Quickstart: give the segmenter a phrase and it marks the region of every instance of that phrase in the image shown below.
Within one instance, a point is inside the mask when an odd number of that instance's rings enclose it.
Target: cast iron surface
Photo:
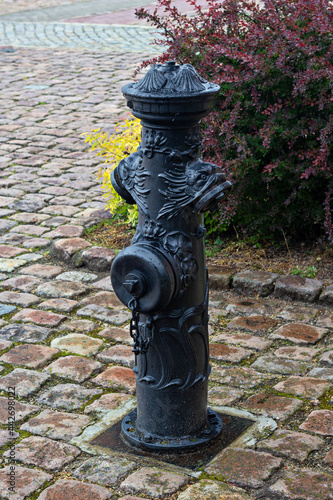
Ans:
[[[111,275],[113,289],[122,302],[132,310],[130,330],[134,345],[137,401],[137,412],[128,426],[124,420],[123,431],[132,444],[138,447],[147,445],[147,439],[163,451],[163,442],[178,443],[176,449],[187,449],[192,442],[194,446],[201,446],[203,441],[215,438],[221,427],[218,423],[212,428],[212,417],[207,417],[207,385],[210,371],[208,333],[208,282],[205,262],[203,213],[216,208],[218,203],[230,193],[231,185],[217,166],[200,158],[201,147],[199,121],[213,106],[219,87],[206,81],[188,64],[181,66],[171,62],[153,66],[142,80],[125,86],[123,92],[134,115],[141,119],[142,139],[138,150],[120,162],[113,172],[112,181],[114,188],[127,203],[137,204],[139,215],[138,226],[131,245],[116,256],[112,264]]]

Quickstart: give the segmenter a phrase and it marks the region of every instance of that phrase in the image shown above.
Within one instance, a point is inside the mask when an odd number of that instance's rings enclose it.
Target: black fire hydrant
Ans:
[[[137,399],[137,408],[122,420],[122,436],[133,447],[172,453],[195,448],[211,441],[222,431],[221,417],[207,407],[208,378],[210,371],[208,333],[208,282],[205,262],[203,212],[217,208],[217,204],[230,192],[231,185],[216,165],[205,162],[199,157],[201,146],[198,122],[212,108],[220,86],[208,82],[199,76],[190,64],[180,66],[173,62],[153,66],[142,80],[123,86],[122,91],[133,114],[142,121],[142,139],[138,150],[120,162],[113,172],[112,185],[127,203],[138,205],[139,221],[131,246],[124,249],[114,259],[111,271],[113,289],[120,299],[132,312],[130,331],[134,344]]]

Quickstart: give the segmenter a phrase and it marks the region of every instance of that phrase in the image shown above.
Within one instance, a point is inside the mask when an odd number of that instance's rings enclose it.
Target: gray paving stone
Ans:
[[[59,337],[51,341],[51,346],[61,350],[65,350],[73,353],[85,356],[91,356],[97,353],[101,347],[103,343],[103,339],[98,339],[81,334],[75,333],[71,333],[64,337]]]
[[[51,329],[35,325],[24,324],[16,323],[12,323],[0,329],[0,339],[5,340],[11,340],[15,342],[19,342],[36,343],[40,342],[44,340],[51,334]]]
[[[64,281],[52,281],[45,283],[41,284],[36,290],[36,295],[41,297],[52,298],[65,298],[70,299],[75,298],[82,294],[86,292],[89,288],[81,283]]]
[[[74,471],[73,476],[78,479],[81,480],[99,484],[103,486],[110,487],[116,485],[118,481],[122,479],[132,471],[138,464],[123,457],[95,457],[85,461],[81,466]]]
[[[19,427],[24,430],[33,434],[42,436],[57,440],[69,441],[74,437],[80,434],[84,428],[89,424],[90,420],[88,416],[62,412],[56,412],[52,410],[44,410],[38,415]]]
[[[275,285],[274,295],[279,298],[284,298],[286,297],[295,300],[301,300],[310,302],[314,302],[319,296],[322,290],[323,286],[323,282],[318,280],[311,279],[293,275],[289,275],[278,278]]]
[[[265,298],[268,295],[273,291],[275,282],[279,276],[278,274],[264,271],[252,271],[248,270],[246,271],[242,271],[236,274],[233,278],[233,287],[237,293],[246,293],[255,294]]]
[[[8,374],[0,378],[0,390],[6,390],[10,387],[15,387],[18,395],[22,397],[28,396],[32,394],[38,390],[50,377],[48,374],[38,372],[33,370],[29,370],[21,368],[17,368]]]
[[[82,405],[86,403],[94,396],[102,393],[102,389],[87,389],[77,384],[59,384],[44,392],[38,397],[37,402],[56,409],[74,410],[81,408]]]
[[[295,361],[290,359],[277,358],[270,356],[261,356],[251,365],[253,369],[258,370],[263,372],[274,373],[286,374],[291,375],[299,375],[305,373],[309,367],[308,363],[304,363],[299,361]]]
[[[124,324],[128,322],[131,317],[131,313],[126,310],[113,309],[95,305],[96,304],[91,304],[77,311],[77,316],[89,317],[93,318],[112,324],[119,326]]]
[[[33,494],[45,483],[52,480],[52,475],[39,470],[19,466],[15,465],[15,493],[13,494],[8,488],[8,478],[12,467],[9,465],[0,470],[0,494],[2,499],[19,500],[26,498],[28,499]]]

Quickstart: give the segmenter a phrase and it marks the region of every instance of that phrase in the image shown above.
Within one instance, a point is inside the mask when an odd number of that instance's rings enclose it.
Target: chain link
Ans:
[[[132,317],[130,321],[130,335],[133,340],[133,351],[136,355],[140,354],[144,354],[147,352],[151,342],[153,338],[154,331],[153,324],[153,319],[151,316],[147,317],[147,320],[145,324],[139,324],[139,313],[135,311],[137,304],[136,300],[134,298],[129,302],[128,306],[132,313]]]

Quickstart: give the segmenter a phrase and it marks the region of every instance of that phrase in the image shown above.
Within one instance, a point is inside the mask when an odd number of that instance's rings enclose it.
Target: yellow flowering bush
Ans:
[[[133,118],[127,119],[119,123],[115,126],[115,132],[111,135],[98,129],[94,129],[90,133],[86,134],[85,142],[90,144],[92,151],[96,151],[96,156],[102,157],[105,161],[106,167],[101,167],[97,174],[98,179],[102,179],[103,198],[107,199],[106,209],[109,209],[116,219],[124,223],[128,223],[133,227],[137,224],[138,214],[136,205],[127,205],[114,189],[111,183],[111,171],[118,165],[120,161],[136,151],[140,143],[141,129],[140,120]]]

